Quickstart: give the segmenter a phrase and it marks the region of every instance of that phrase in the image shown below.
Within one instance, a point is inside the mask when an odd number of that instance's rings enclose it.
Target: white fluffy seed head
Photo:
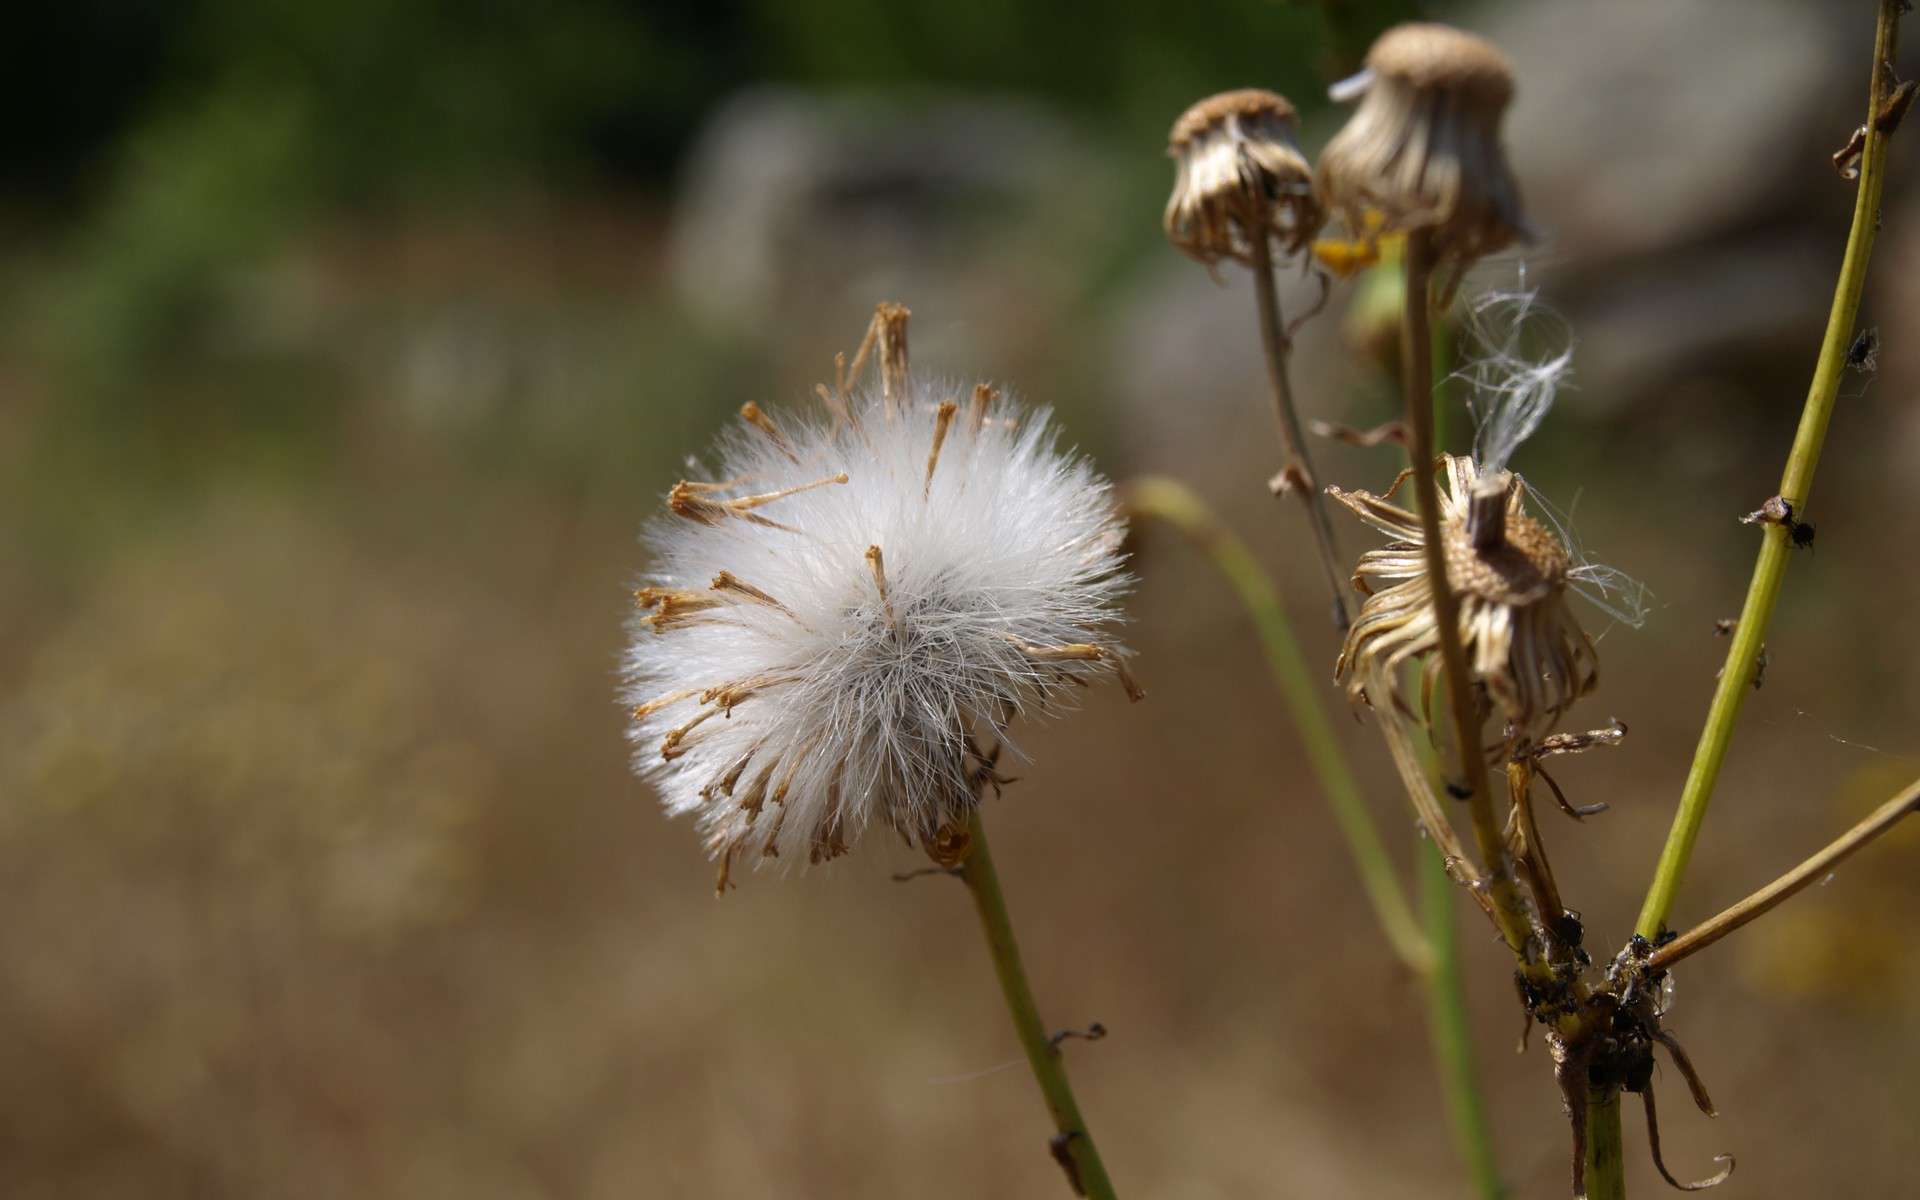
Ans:
[[[750,407],[715,447],[713,484],[682,482],[646,535],[653,554],[624,662],[624,697],[636,707],[630,734],[636,770],[656,786],[669,814],[695,813],[723,872],[736,856],[816,862],[843,852],[875,820],[930,848],[954,835],[993,776],[997,749],[1014,715],[1054,708],[1081,683],[1124,671],[1123,650],[1107,630],[1129,581],[1121,568],[1122,524],[1107,484],[1082,457],[1059,450],[1046,412],[1023,412],[985,387],[963,389],[913,379],[897,398],[858,394],[831,412],[772,416]]]

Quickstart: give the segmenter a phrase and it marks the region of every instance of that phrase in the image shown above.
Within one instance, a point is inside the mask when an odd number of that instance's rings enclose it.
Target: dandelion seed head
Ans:
[[[710,483],[682,482],[645,536],[652,553],[623,665],[623,697],[636,708],[630,735],[636,770],[655,785],[669,814],[694,814],[722,870],[737,855],[815,862],[844,852],[876,820],[930,850],[953,835],[994,775],[994,753],[1014,716],[1059,708],[1084,682],[1124,672],[1124,651],[1109,631],[1127,584],[1119,546],[1124,531],[1108,484],[1082,456],[1061,450],[1047,412],[1023,409],[986,388],[963,388],[905,376],[882,391],[849,394],[828,412],[754,413],[721,435],[711,456]]]

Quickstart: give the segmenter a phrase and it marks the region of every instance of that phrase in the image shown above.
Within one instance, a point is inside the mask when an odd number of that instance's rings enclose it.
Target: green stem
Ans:
[[[1206,551],[1233,587],[1256,626],[1272,674],[1307,751],[1309,763],[1334,814],[1377,919],[1396,954],[1413,969],[1424,974],[1433,969],[1433,951],[1414,916],[1377,827],[1339,745],[1320,699],[1321,686],[1306,666],[1272,581],[1240,540],[1182,483],[1163,477],[1143,477],[1127,487],[1127,501],[1134,514],[1166,520]]]
[[[1071,1089],[1060,1052],[1042,1024],[1022,962],[977,806],[968,822],[969,850],[959,872],[974,900],[1004,997],[1021,1043],[1058,1132],[1055,1154],[1072,1164],[1068,1177],[1077,1194],[1097,1200],[1113,1200],[1115,1193]]]
[[[1146,477],[1128,486],[1129,507],[1137,514],[1166,520],[1207,552],[1238,593],[1261,636],[1273,677],[1307,746],[1310,761],[1333,810],[1380,925],[1398,956],[1427,981],[1431,1003],[1430,1032],[1459,1147],[1480,1195],[1491,1199],[1502,1195],[1487,1122],[1472,1059],[1459,946],[1449,907],[1456,889],[1439,850],[1431,845],[1421,853],[1424,933],[1414,919],[1375,824],[1321,706],[1320,691],[1302,659],[1278,595],[1269,578],[1245,547],[1187,487],[1168,478]],[[1414,786],[1430,788],[1412,747],[1407,748]]]
[[[1437,849],[1429,843],[1419,855],[1422,905],[1429,942],[1433,948],[1436,968],[1426,979],[1429,1001],[1429,1029],[1456,1144],[1479,1196],[1487,1200],[1500,1200],[1506,1193],[1500,1179],[1488,1120],[1475,1071],[1458,936],[1452,911],[1456,888]]]
[[[1493,918],[1510,950],[1524,961],[1529,930],[1519,902],[1511,856],[1494,813],[1481,737],[1481,721],[1459,627],[1459,603],[1448,578],[1440,522],[1434,432],[1430,279],[1434,260],[1430,234],[1424,229],[1408,233],[1405,252],[1406,294],[1401,336],[1403,381],[1412,483],[1421,522],[1424,550],[1460,770],[1476,842],[1484,863],[1484,876]]]
[[[1881,0],[1870,81],[1867,127],[1852,224],[1813,378],[1778,493],[1803,512],[1845,368],[1879,220],[1889,130],[1880,129],[1876,118],[1887,101],[1890,66],[1896,47],[1901,0]],[[1683,790],[1679,806],[1638,920],[1637,932],[1653,939],[1663,931],[1693,850],[1751,683],[1784,577],[1791,547],[1787,528],[1763,524],[1761,545],[1748,592]]]
[[[1616,1090],[1606,1093],[1590,1092],[1586,1112],[1585,1163],[1585,1200],[1625,1200],[1624,1166],[1622,1143],[1620,1093]]]
[[[1832,871],[1841,862],[1920,809],[1920,783],[1913,784],[1881,806],[1839,838],[1776,880],[1655,951],[1645,967],[1648,972],[1665,970],[1771,910]]]

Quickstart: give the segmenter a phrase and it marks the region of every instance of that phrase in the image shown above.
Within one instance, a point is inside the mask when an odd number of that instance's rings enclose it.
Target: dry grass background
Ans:
[[[72,398],[58,363],[14,345],[0,369],[0,1058],[0,1193],[12,1197],[700,1197],[1061,1195],[1040,1105],[1002,1011],[964,893],[942,880],[889,881],[912,860],[877,837],[826,870],[754,876],[718,903],[692,828],[666,822],[627,771],[612,678],[640,518],[741,400],[799,402],[884,287],[915,306],[916,365],[992,375],[1052,403],[1111,474],[1174,473],[1214,500],[1282,578],[1304,642],[1333,657],[1297,515],[1262,495],[1271,455],[1244,297],[1165,255],[1092,299],[1059,285],[1027,246],[954,281],[826,275],[808,300],[743,333],[689,323],[667,278],[664,216],[654,205],[533,200],[450,220],[344,223],[302,238],[248,282],[231,331],[152,370],[132,406],[97,411]],[[1079,716],[1030,730],[1019,782],[991,810],[997,853],[1047,1020],[1113,1031],[1067,1050],[1083,1103],[1119,1184],[1135,1197],[1464,1195],[1440,1111],[1418,989],[1385,952],[1236,609],[1200,561],[1166,532],[1140,533],[1132,633],[1149,700],[1094,693]],[[1666,360],[1651,375],[1599,370],[1517,465],[1576,513],[1585,540],[1657,593],[1648,626],[1605,635],[1602,690],[1581,711],[1633,727],[1625,748],[1569,762],[1561,781],[1614,811],[1582,828],[1549,818],[1556,865],[1598,948],[1628,933],[1724,649],[1711,624],[1736,610],[1752,547],[1733,517],[1772,490],[1819,330]],[[1792,863],[1916,773],[1914,371],[1906,280],[1920,244],[1892,215],[1869,303],[1888,348],[1881,378],[1848,384],[1819,485],[1817,551],[1794,561],[1764,689],[1753,698],[1678,915],[1699,918]],[[1663,1074],[1668,1160],[1685,1176],[1725,1150],[1742,1160],[1725,1196],[1908,1195],[1918,1139],[1914,831],[1904,831],[1754,930],[1682,969],[1673,1020],[1724,1114],[1708,1124]],[[1504,955],[1463,905],[1476,1035],[1500,1157],[1517,1196],[1560,1195],[1567,1142],[1540,1047],[1520,1059]],[[1325,407],[1362,419],[1378,386],[1342,367],[1328,316],[1303,365]],[[1370,728],[1342,725],[1404,860],[1412,843]],[[1816,310],[1843,228],[1831,196],[1795,210],[1818,236],[1807,261]],[[1377,488],[1392,465],[1355,451],[1328,455],[1329,477]],[[1659,1191],[1629,1113],[1630,1186]],[[1712,227],[1721,248],[1781,236],[1735,223]],[[1595,359],[1632,352],[1592,333]]]

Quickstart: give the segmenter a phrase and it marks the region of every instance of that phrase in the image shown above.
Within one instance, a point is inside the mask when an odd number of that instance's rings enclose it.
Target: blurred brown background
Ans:
[[[1303,640],[1331,666],[1333,646],[1300,518],[1264,494],[1275,459],[1243,274],[1212,282],[1160,239],[1165,126],[1205,92],[1262,83],[1302,101],[1311,151],[1340,120],[1317,97],[1404,3],[1060,7],[746,3],[633,9],[604,0],[483,9],[434,3],[82,2],[19,16],[0,222],[0,1196],[870,1197],[1064,1194],[964,894],[944,881],[889,882],[912,859],[878,837],[827,870],[757,874],[719,903],[693,828],[667,822],[627,769],[612,679],[642,518],[740,402],[800,403],[883,297],[911,303],[916,366],[999,379],[1050,405],[1112,476],[1173,473],[1212,499],[1282,578]],[[1514,464],[1567,509],[1588,548],[1653,589],[1649,621],[1603,634],[1603,684],[1578,725],[1625,719],[1631,739],[1559,772],[1575,799],[1614,807],[1582,828],[1546,816],[1564,888],[1604,951],[1629,932],[1725,648],[1712,623],[1738,611],[1754,538],[1733,520],[1772,492],[1811,369],[1852,200],[1825,160],[1860,120],[1873,4],[1512,3],[1435,10],[1505,45],[1521,74],[1510,145],[1543,244],[1481,267],[1473,287],[1536,283],[1576,333],[1578,384]],[[1028,732],[1034,761],[992,814],[1001,866],[1047,1020],[1108,1025],[1111,1038],[1068,1050],[1084,1106],[1126,1195],[1161,1197],[1465,1195],[1425,1040],[1421,991],[1384,949],[1235,604],[1187,546],[1143,530],[1131,633],[1150,701],[1093,693],[1082,714]],[[1880,330],[1879,373],[1849,375],[1775,632],[1676,919],[1694,921],[1776,874],[1920,771],[1914,632],[1920,196],[1903,136],[1863,322]],[[1728,1196],[1914,1195],[1920,838],[1907,831],[1680,973],[1673,1020],[1724,1114],[1709,1124],[1665,1073],[1666,1151],[1683,1177],[1736,1153]],[[1504,955],[1463,907],[1476,1033],[1501,1162],[1516,1196],[1563,1196],[1567,1139],[1540,1046],[1521,1059]],[[1340,346],[1346,288],[1301,339],[1310,414],[1369,425],[1389,412],[1387,383]],[[1373,730],[1341,722],[1403,860],[1414,844]],[[1379,489],[1393,464],[1375,453],[1323,449],[1324,475]],[[1633,1194],[1660,1191],[1628,1112]]]

